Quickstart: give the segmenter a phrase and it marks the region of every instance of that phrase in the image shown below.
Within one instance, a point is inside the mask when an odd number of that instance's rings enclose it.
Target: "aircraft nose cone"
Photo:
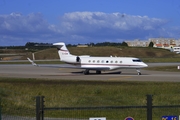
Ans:
[[[144,67],[148,67],[148,65],[144,63]]]

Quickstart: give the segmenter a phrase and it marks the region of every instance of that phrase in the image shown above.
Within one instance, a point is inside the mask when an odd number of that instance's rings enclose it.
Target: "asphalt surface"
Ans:
[[[45,65],[41,65],[44,67],[36,67],[29,64],[21,65],[16,64],[14,65],[9,65],[3,64],[1,65],[0,66],[0,77],[4,77],[21,78],[40,78],[52,80],[55,79],[59,79],[67,80],[65,79],[78,80],[96,80],[115,81],[163,81],[161,82],[167,81],[180,82],[180,72],[171,72],[151,71],[141,69],[140,71],[143,74],[138,76],[136,70],[134,69],[122,69],[114,71],[101,72],[103,73],[101,74],[95,74],[95,72],[91,70],[89,75],[85,75],[83,74],[81,69],[63,68],[69,66],[64,64],[60,65],[48,65],[48,67]],[[177,66],[180,65],[180,63],[148,63],[149,67],[158,66],[173,65]]]

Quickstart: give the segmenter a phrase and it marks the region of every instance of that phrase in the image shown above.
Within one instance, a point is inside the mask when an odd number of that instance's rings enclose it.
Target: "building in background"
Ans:
[[[136,39],[132,41],[124,41],[129,45],[127,46],[134,47],[148,47],[150,42],[153,42],[154,46],[153,47],[161,48],[170,49],[174,47],[180,47],[180,39],[178,40],[177,40],[173,38],[151,38],[148,40],[142,40]]]
[[[149,41],[145,40],[143,40],[135,39],[134,41],[129,41],[131,40],[128,41],[124,41],[129,45],[127,46],[134,47],[148,47],[149,45]]]
[[[149,41],[154,43],[154,47],[163,48],[167,49],[171,49],[173,47],[179,46],[180,44],[179,45],[177,41],[179,41],[174,39],[175,38],[150,38]]]

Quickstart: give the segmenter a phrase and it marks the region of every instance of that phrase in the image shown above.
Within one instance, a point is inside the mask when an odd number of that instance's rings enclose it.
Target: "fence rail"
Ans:
[[[120,109],[135,108],[145,108],[148,106],[104,106],[100,107],[55,107],[57,108],[53,107],[44,108],[44,110],[95,110],[110,109]]]

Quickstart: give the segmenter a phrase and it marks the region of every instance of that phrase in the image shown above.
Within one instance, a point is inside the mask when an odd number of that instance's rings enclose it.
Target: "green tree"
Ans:
[[[151,41],[149,44],[149,47],[153,47],[154,45],[155,44]]]
[[[121,45],[122,46],[126,46],[127,48],[128,44],[127,43],[123,41]]]
[[[37,44],[38,43],[31,42],[27,42],[25,45],[25,47],[34,47],[36,43]]]

